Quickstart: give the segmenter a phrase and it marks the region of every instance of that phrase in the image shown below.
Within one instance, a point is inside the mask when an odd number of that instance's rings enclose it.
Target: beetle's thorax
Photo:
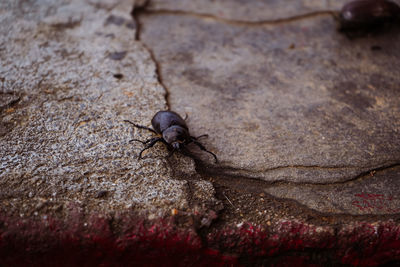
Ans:
[[[176,142],[181,143],[185,143],[190,140],[190,136],[188,130],[181,126],[175,125],[172,126],[164,130],[162,134],[163,138],[168,144],[172,144]]]

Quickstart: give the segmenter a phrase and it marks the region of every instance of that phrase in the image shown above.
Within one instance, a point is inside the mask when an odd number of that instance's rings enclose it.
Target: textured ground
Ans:
[[[60,248],[74,256],[64,264],[148,262],[152,257],[142,256],[152,247],[158,247],[156,255],[169,263],[196,258],[192,264],[273,264],[290,263],[375,264],[400,260],[400,89],[400,27],[388,26],[381,31],[351,39],[336,31],[335,13],[346,1],[245,1],[235,0],[213,1],[131,1],[61,0],[13,1],[0,2],[0,250],[4,263],[59,264]],[[136,160],[142,144],[128,142],[131,138],[147,139],[151,133],[133,128],[122,120],[127,119],[148,126],[153,115],[164,108],[188,115],[187,122],[193,136],[207,133],[209,138],[201,140],[206,147],[218,155],[220,163],[215,165],[210,155],[191,146],[192,158],[175,153],[171,158],[162,144],[144,153],[144,160]],[[89,252],[84,258],[74,246],[78,245]],[[26,255],[19,262],[16,255]]]

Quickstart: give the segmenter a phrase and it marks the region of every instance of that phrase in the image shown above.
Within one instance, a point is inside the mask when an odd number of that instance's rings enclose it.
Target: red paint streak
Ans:
[[[299,222],[285,221],[271,227],[244,224],[240,227],[227,227],[221,230],[213,230],[205,236],[206,242],[202,243],[197,233],[192,228],[180,229],[169,219],[149,222],[134,216],[126,216],[119,219],[121,229],[113,232],[112,223],[108,218],[92,216],[84,223],[83,216],[73,218],[67,223],[51,219],[37,221],[5,218],[0,219],[0,266],[130,266],[134,265],[145,266],[236,266],[244,265],[299,266],[311,266],[315,264],[325,264],[340,263],[358,266],[374,266],[395,260],[400,261],[400,226],[392,222],[388,222],[377,225],[361,224],[334,232],[330,227],[317,227]],[[314,255],[319,253],[330,257],[319,257],[320,262],[316,262]]]
[[[386,196],[382,194],[361,193],[353,195],[359,199],[352,201],[352,205],[360,209],[358,210],[365,211],[370,211],[370,212],[378,210],[378,211],[382,211],[392,213],[400,212],[400,208],[393,208],[394,204],[392,203],[393,197],[391,196]]]

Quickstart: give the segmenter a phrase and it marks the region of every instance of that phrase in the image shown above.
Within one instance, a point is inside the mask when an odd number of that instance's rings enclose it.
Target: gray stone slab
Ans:
[[[70,203],[79,203],[86,213],[97,212],[101,214],[124,210],[144,211],[152,218],[162,216],[173,209],[186,210],[191,208],[188,201],[188,181],[175,179],[166,158],[167,152],[163,146],[157,146],[146,154],[141,162],[136,158],[143,145],[127,143],[132,138],[146,139],[152,135],[142,130],[134,129],[122,120],[128,119],[140,124],[149,125],[152,117],[158,110],[166,109],[165,90],[158,82],[153,61],[147,49],[139,42],[135,41],[136,24],[130,15],[133,5],[132,1],[41,1],[2,1],[0,19],[0,118],[1,122],[0,157],[0,200],[2,207],[10,212],[14,211],[23,216],[35,216],[44,212],[43,204],[54,207],[52,214],[61,216]],[[193,162],[183,156],[177,165],[185,170],[182,175],[189,177],[195,174]],[[216,204],[212,190],[204,186],[193,186],[193,192],[200,195],[205,194],[208,203]]]
[[[320,186],[296,184],[284,184],[267,188],[265,191],[276,197],[293,199],[317,211],[328,214],[347,214],[358,215],[377,214],[381,215],[388,214],[396,214],[400,213],[400,201],[399,197],[400,179],[400,167],[395,167],[376,173],[368,174],[352,182]]]
[[[168,214],[188,216],[180,222],[187,227],[208,227],[217,216],[222,216],[217,227],[229,223],[240,225],[246,222],[270,225],[283,220],[307,219],[322,213],[335,223],[358,218],[350,216],[334,221],[335,215],[385,215],[388,219],[399,213],[398,186],[400,154],[399,30],[394,28],[384,33],[351,40],[336,32],[336,23],[327,10],[337,10],[342,2],[298,1],[289,5],[280,1],[260,2],[220,1],[208,2],[153,1],[137,15],[140,26],[130,17],[133,1],[51,1],[4,1],[0,3],[0,209],[24,218],[49,215],[68,218],[69,207],[78,205],[84,215],[92,213],[104,215],[127,211],[142,212],[150,219],[161,218]],[[206,147],[217,154],[222,163],[215,165],[211,156],[191,148],[202,161],[197,165],[190,159],[177,154],[168,159],[166,148],[159,144],[145,153],[142,161],[136,160],[142,144],[128,144],[131,138],[147,139],[152,134],[123,123],[124,118],[149,127],[151,118],[157,111],[169,107],[181,114],[189,114],[188,124],[193,136],[209,133],[209,138],[202,140]],[[217,214],[223,200],[227,206],[222,214]],[[201,180],[196,171],[208,177],[209,181]],[[139,28],[138,41],[134,38]],[[318,224],[325,219],[317,218]]]
[[[143,14],[140,18],[142,24],[141,39],[152,51],[159,64],[163,81],[170,93],[169,101],[172,109],[189,116],[189,125],[194,135],[208,133],[210,137],[204,142],[210,150],[216,153],[221,161],[221,165],[211,166],[211,160],[205,155],[202,160],[210,162],[208,173],[259,179],[270,182],[281,181],[303,183],[325,184],[349,181],[371,170],[393,166],[400,162],[400,96],[399,85],[400,39],[399,30],[394,28],[383,33],[352,40],[336,31],[336,23],[330,15],[319,15],[278,23],[252,25],[195,16],[191,13],[173,13],[167,12]]]

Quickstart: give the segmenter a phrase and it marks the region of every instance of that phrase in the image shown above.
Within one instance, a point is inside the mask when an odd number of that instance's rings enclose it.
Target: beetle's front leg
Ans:
[[[142,153],[146,150],[154,146],[157,142],[161,141],[162,142],[164,141],[162,137],[156,137],[145,141],[145,142],[138,140],[136,141],[139,141],[143,143],[143,144],[147,144],[144,149],[141,150],[139,154],[138,160],[142,159]],[[135,138],[134,140],[136,140]]]

